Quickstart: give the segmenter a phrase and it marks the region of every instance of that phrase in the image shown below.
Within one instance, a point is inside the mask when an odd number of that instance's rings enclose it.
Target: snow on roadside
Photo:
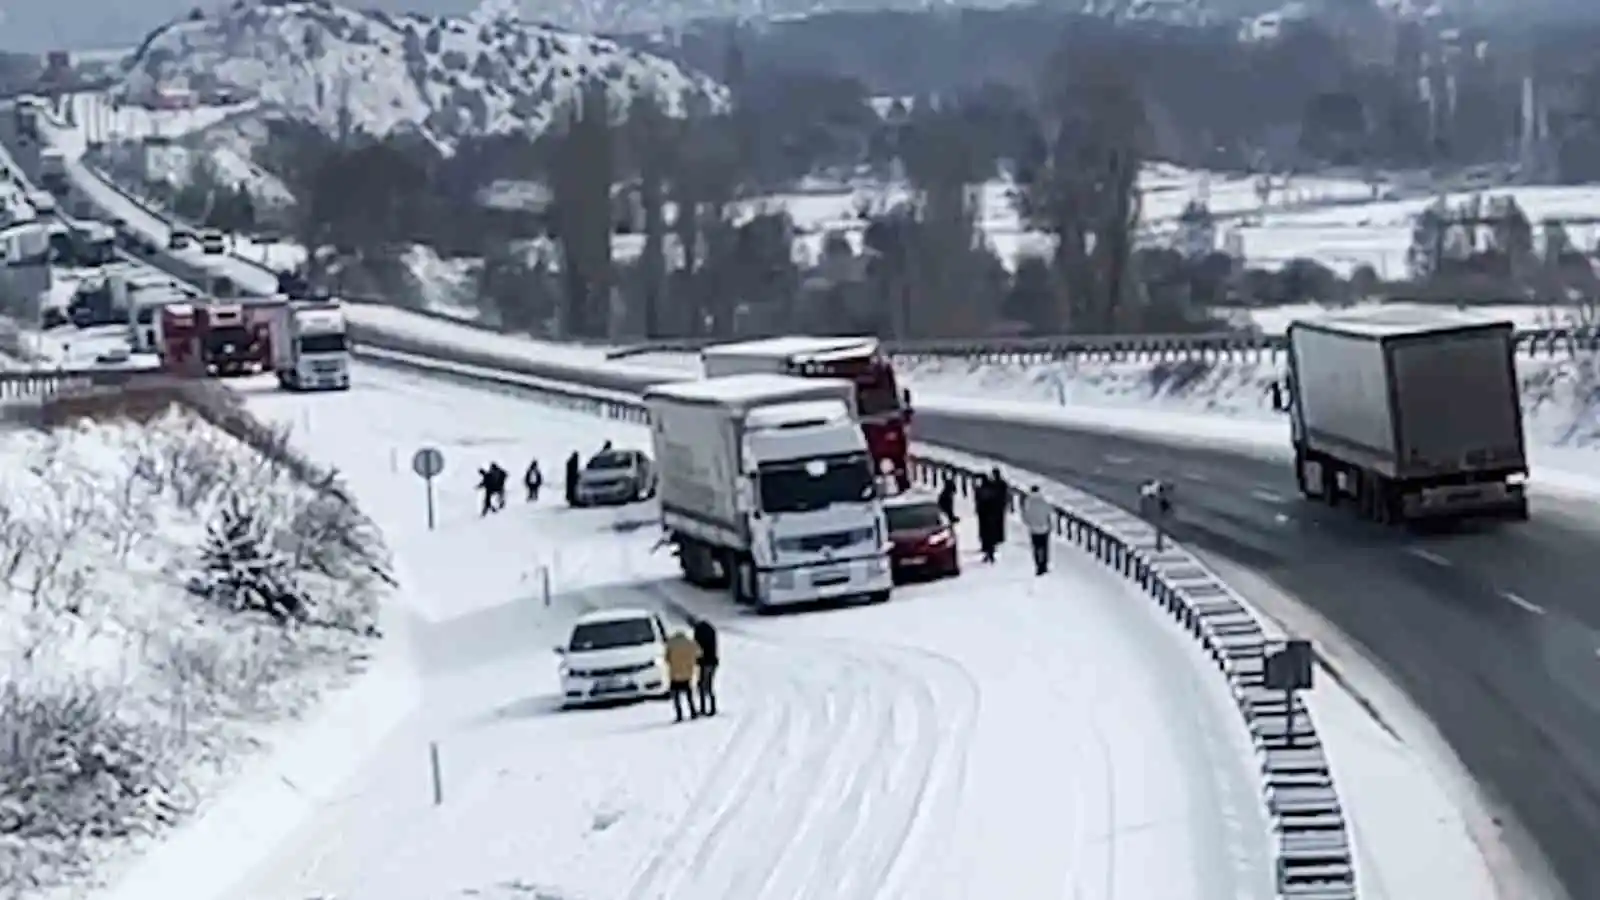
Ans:
[[[0,615],[0,662],[6,667],[0,699],[0,795],[22,800],[0,805],[0,896],[82,897],[88,883],[104,883],[132,870],[228,784],[252,756],[272,745],[282,724],[306,714],[328,692],[357,678],[374,644],[366,629],[374,622],[382,589],[332,577],[304,557],[327,549],[313,534],[329,517],[310,492],[241,444],[186,413],[170,412],[144,426],[118,419],[41,431],[10,427],[0,437],[0,555],[7,575]],[[213,575],[213,566],[234,566],[247,545],[280,560],[314,624],[285,628]],[[234,509],[260,538],[241,538],[226,552],[210,530]]]

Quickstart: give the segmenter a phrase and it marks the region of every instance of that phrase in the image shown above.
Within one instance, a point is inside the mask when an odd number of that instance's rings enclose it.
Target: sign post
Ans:
[[[432,531],[435,527],[434,479],[444,470],[444,458],[441,451],[432,447],[424,447],[417,450],[412,457],[412,469],[425,483],[427,519],[427,528]]]

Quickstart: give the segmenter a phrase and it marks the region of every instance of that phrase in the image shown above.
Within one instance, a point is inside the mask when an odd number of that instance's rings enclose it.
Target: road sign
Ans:
[[[441,451],[432,447],[422,447],[415,452],[412,459],[412,470],[425,481],[427,526],[432,531],[435,526],[435,509],[433,481],[444,469],[444,458]]]
[[[432,447],[425,447],[416,451],[412,459],[412,469],[419,477],[430,480],[442,473],[444,466],[444,458],[442,452]]]

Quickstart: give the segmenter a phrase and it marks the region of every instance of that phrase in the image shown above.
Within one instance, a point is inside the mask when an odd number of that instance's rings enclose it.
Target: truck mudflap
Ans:
[[[1525,486],[1521,483],[1509,482],[1482,482],[1469,484],[1428,487],[1406,493],[1402,500],[1402,515],[1408,521],[1420,521],[1467,517],[1500,517],[1518,519],[1527,518],[1528,508]]]
[[[866,597],[889,593],[893,585],[890,563],[886,555],[797,567],[759,571],[761,606],[784,606],[819,602],[858,596]]]

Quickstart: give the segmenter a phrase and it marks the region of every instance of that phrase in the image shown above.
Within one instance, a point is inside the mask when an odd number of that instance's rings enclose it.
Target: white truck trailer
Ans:
[[[345,317],[342,306],[336,302],[291,302],[264,304],[261,310],[270,316],[273,366],[281,387],[287,390],[348,390],[350,386],[350,348]]]
[[[1345,312],[1293,323],[1288,330],[1289,360],[1288,393],[1280,404],[1290,411],[1297,481],[1302,494],[1335,505],[1350,501],[1364,517],[1382,523],[1489,516],[1525,519],[1529,513],[1523,482],[1528,470],[1511,323],[1434,307],[1405,305]]]
[[[888,532],[871,458],[862,432],[852,413],[855,389],[849,381],[759,374],[666,383],[645,391],[658,470],[658,492],[664,529],[675,544],[686,580],[700,587],[726,587],[736,602],[762,608],[858,597],[875,603],[889,598],[892,587]]]

